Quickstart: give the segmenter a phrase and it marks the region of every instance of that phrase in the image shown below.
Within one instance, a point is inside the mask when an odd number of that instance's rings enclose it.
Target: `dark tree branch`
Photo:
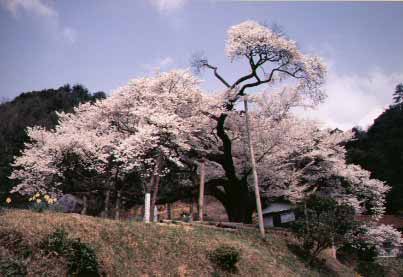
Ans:
[[[236,179],[236,175],[234,163],[232,155],[232,144],[231,140],[227,134],[226,134],[224,125],[227,117],[227,114],[222,114],[217,124],[217,134],[223,143],[224,153],[224,159],[223,163],[221,163],[225,171],[226,175],[228,179]]]
[[[259,163],[265,156],[271,152],[271,150],[276,146],[274,145],[272,146],[263,153],[260,157],[256,159],[256,163]],[[252,171],[252,170],[250,167],[244,174],[245,178],[247,178]]]
[[[204,66],[208,68],[213,70],[214,71],[214,75],[228,88],[230,88],[231,87],[227,81],[218,73],[218,68],[207,63],[205,63]]]
[[[227,197],[226,193],[222,190],[217,187],[224,186],[226,182],[226,180],[224,179],[214,179],[207,181],[205,185],[206,189],[206,193],[213,196],[219,200],[223,204],[227,202]]]

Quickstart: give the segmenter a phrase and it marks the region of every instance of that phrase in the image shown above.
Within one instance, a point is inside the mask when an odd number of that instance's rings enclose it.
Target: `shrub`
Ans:
[[[190,214],[189,214],[185,212],[184,211],[181,215],[181,217],[182,221],[186,222],[190,222],[191,221],[191,217]]]
[[[85,244],[78,240],[74,240],[71,245],[72,247],[72,254],[69,258],[69,269],[70,273],[74,275],[91,276],[99,276],[98,264],[96,255],[94,250],[89,246]]]
[[[27,275],[26,267],[25,266],[20,260],[12,259],[9,259],[5,260],[0,260],[0,275],[6,277],[25,276]]]
[[[383,267],[377,263],[373,262],[360,261],[357,266],[356,270],[362,275],[366,277],[385,277],[386,275],[386,273]]]
[[[62,205],[58,203],[56,203],[54,204],[49,206],[47,210],[51,212],[63,213],[64,211],[64,209]]]
[[[236,264],[240,259],[240,254],[239,250],[234,247],[226,245],[221,245],[209,254],[209,259],[216,265],[222,269],[228,271],[236,271]]]
[[[31,205],[30,204],[30,209],[31,211],[41,213],[48,209],[48,207],[46,203],[42,202],[38,203],[36,202]]]
[[[341,247],[338,251],[344,255],[347,256],[351,257],[351,256],[356,258],[357,260],[365,262],[374,262],[376,257],[377,257],[377,252],[375,246],[369,244],[364,241],[359,241],[361,242],[354,242],[354,244],[350,243],[347,243]]]
[[[50,235],[43,241],[42,246],[47,252],[53,251],[61,255],[66,257],[68,261],[69,276],[100,276],[99,271],[99,265],[96,256],[95,251],[88,245],[82,242],[78,239],[72,239],[68,238],[67,232],[63,229],[58,229]]]
[[[60,254],[68,253],[71,242],[68,238],[68,236],[67,232],[63,229],[57,229],[53,234],[49,235],[45,241],[44,240],[43,247],[48,251],[53,251]]]
[[[54,207],[56,203],[57,199],[52,197],[47,194],[41,195],[39,192],[29,198],[29,202],[31,202],[30,209],[34,212],[42,212],[46,210],[60,210],[60,208],[58,207]]]
[[[354,209],[350,206],[338,204],[336,201],[329,197],[317,195],[311,195],[304,204],[300,205],[299,210],[300,217],[294,224],[294,230],[299,237],[303,239],[303,247],[305,251],[310,254],[311,258],[309,262],[312,263],[319,254],[325,249],[331,247],[334,245],[343,245],[347,239],[346,235],[355,227],[354,216]]]

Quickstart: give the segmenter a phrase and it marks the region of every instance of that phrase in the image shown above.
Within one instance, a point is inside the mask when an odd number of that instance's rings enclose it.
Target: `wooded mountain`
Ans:
[[[388,213],[403,213],[403,176],[402,172],[403,168],[403,103],[399,103],[391,106],[376,119],[374,120],[374,124],[366,131],[356,128],[354,129],[356,138],[348,144],[348,162],[358,164],[368,171],[372,172],[372,177],[381,180],[386,181],[388,185],[392,187],[391,191],[388,193],[386,206]]]
[[[39,125],[51,129],[57,124],[57,116],[56,111],[72,112],[74,107],[81,103],[106,98],[105,92],[98,92],[91,94],[83,85],[77,85],[71,86],[67,84],[56,89],[46,89],[39,91],[26,92],[21,94],[11,101],[0,104],[0,203],[3,204],[9,190],[13,186],[12,181],[7,178],[11,172],[11,164],[14,156],[19,154],[28,138],[25,129],[28,127]]]

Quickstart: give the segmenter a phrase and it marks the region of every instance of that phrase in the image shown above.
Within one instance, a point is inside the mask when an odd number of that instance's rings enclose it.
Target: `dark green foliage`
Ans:
[[[380,264],[374,262],[360,261],[357,265],[356,269],[358,273],[359,273],[363,276],[368,277],[385,277],[387,276],[385,271],[382,265],[378,265]]]
[[[99,266],[95,252],[91,247],[77,239],[70,239],[68,235],[64,229],[58,229],[52,234],[42,243],[42,247],[45,251],[49,252],[53,251],[67,258],[69,271],[70,276],[100,276],[99,270]]]
[[[395,89],[395,92],[393,96],[395,97],[393,97],[395,104],[397,104],[403,102],[403,83],[401,83],[397,85]]]
[[[367,132],[359,129],[354,129],[356,139],[347,144],[347,161],[350,163],[359,164],[365,169],[371,172],[371,177],[384,181],[391,187],[391,191],[387,194],[387,200],[386,204],[387,212],[392,214],[396,213],[403,212],[403,176],[402,172],[403,156],[403,102],[390,107],[377,118]]]
[[[40,201],[42,202],[38,203],[35,201],[33,202],[31,202],[31,203],[28,207],[31,211],[41,213],[45,211],[56,212],[62,212],[64,211],[62,206],[58,203],[57,203],[50,205],[45,202],[46,201]]]
[[[77,276],[100,276],[98,268],[99,267],[95,252],[91,247],[83,243],[78,240],[71,241],[71,246],[72,252],[69,258],[69,270],[72,275]]]
[[[297,211],[298,219],[293,226],[293,229],[296,233],[303,241],[303,247],[306,252],[311,254],[312,259],[309,261],[311,262],[325,249],[332,247],[332,245],[342,245],[345,241],[345,234],[354,228],[354,210],[352,207],[345,205],[339,205],[336,201],[329,197],[316,195],[312,195],[304,203],[299,206]]]
[[[1,260],[0,258],[0,275],[6,277],[18,277],[25,276],[27,275],[27,271],[25,265],[19,260],[13,259]]]
[[[80,85],[76,85],[72,87],[68,84],[57,89],[50,89],[23,93],[10,102],[5,102],[0,104],[0,196],[0,205],[4,205],[4,199],[8,196],[8,192],[15,184],[8,178],[12,170],[11,165],[14,156],[19,155],[24,145],[28,140],[25,128],[39,125],[51,129],[56,125],[58,119],[56,112],[72,112],[74,107],[83,102],[93,102],[99,99],[105,98],[105,93],[99,92],[92,95],[86,88]],[[13,206],[20,202],[17,195],[13,199]]]
[[[226,245],[221,245],[209,254],[209,258],[211,262],[212,262],[216,265],[221,269],[227,271],[233,272],[236,271],[236,264],[240,259],[240,254],[239,250],[234,247]]]
[[[364,243],[366,242],[361,241],[355,243],[355,247],[350,246],[352,245],[347,244],[341,249],[339,250],[346,254],[350,256],[356,257],[359,261],[368,262],[374,262],[376,257],[378,256],[375,246]]]
[[[383,268],[386,272],[387,276],[403,276],[403,257],[399,257],[401,258],[378,258],[376,262],[383,267]]]
[[[48,237],[43,243],[42,247],[46,250],[49,251],[54,251],[60,254],[63,254],[69,251],[70,243],[67,232],[63,229],[57,229],[54,233],[49,236]]]
[[[35,203],[37,202],[32,203],[30,207],[28,208],[34,212],[38,212],[40,213],[48,209],[48,205],[43,201],[40,203]]]
[[[374,262],[378,254],[375,246],[362,239],[357,239],[357,240],[345,243],[343,246],[337,250],[344,256],[349,257],[354,257],[356,260],[364,262]],[[358,238],[363,236],[366,231],[357,224],[356,228],[351,231],[351,236]]]

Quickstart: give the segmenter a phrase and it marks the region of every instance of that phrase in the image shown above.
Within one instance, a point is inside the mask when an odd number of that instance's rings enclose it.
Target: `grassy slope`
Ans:
[[[123,222],[70,214],[48,213],[43,214],[20,210],[11,210],[0,214],[0,260],[6,256],[19,255],[28,248],[32,250],[31,257],[24,259],[31,276],[40,276],[42,271],[46,272],[48,276],[60,276],[65,275],[65,261],[55,254],[44,257],[37,245],[46,235],[51,233],[58,227],[63,226],[71,236],[88,243],[95,249],[103,270],[109,276],[212,276],[215,270],[207,257],[207,253],[222,243],[229,244],[241,249],[242,257],[238,265],[238,276],[329,276],[329,273],[319,273],[308,268],[287,248],[287,243],[293,239],[286,234],[278,232],[269,232],[267,241],[263,242],[257,238],[257,233],[249,232],[234,233],[202,227],[198,227],[170,224],[147,224],[132,222]]]

